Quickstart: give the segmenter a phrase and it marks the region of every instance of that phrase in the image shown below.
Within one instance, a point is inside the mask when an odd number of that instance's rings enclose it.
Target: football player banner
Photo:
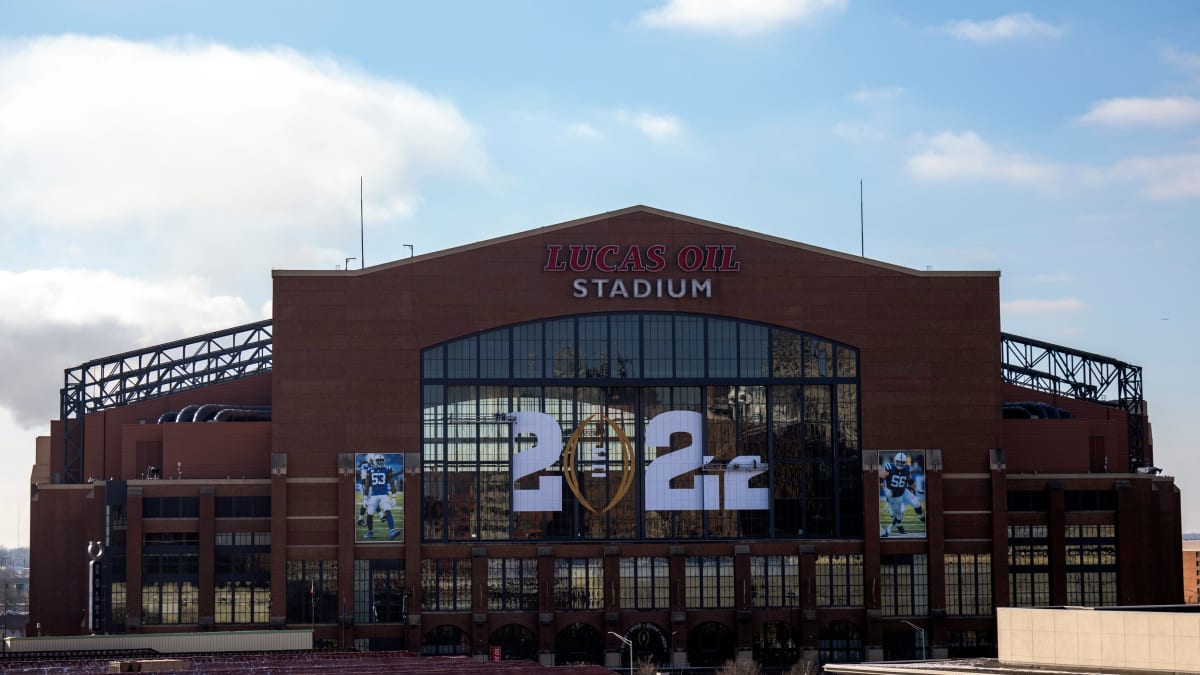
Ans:
[[[356,495],[355,499],[356,515],[355,542],[402,542],[404,522],[403,513],[403,453],[355,453],[356,477]]]
[[[879,493],[880,497],[879,520],[881,538],[924,538],[926,534],[925,485],[925,456],[923,451],[879,451]]]

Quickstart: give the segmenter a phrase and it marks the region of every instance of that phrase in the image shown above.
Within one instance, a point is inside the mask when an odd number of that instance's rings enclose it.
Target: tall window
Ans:
[[[354,620],[358,623],[399,623],[403,622],[407,606],[404,561],[395,559],[380,559],[376,560],[354,560],[354,595],[355,599]]]
[[[194,532],[170,532],[166,533],[146,533],[143,538],[142,573],[142,623],[149,625],[162,624],[189,624],[198,622],[199,542],[198,534]]]
[[[993,612],[992,593],[991,556],[988,552],[975,554],[945,554],[944,561],[946,611],[950,615],[989,615]]]
[[[685,604],[688,609],[707,609],[730,608],[734,607],[734,577],[732,556],[692,556],[685,559]]]
[[[880,563],[882,612],[883,616],[916,616],[928,614],[928,563],[926,554],[881,556]]]
[[[334,623],[338,617],[337,594],[338,564],[336,560],[287,560],[286,581],[287,619],[288,623]]]
[[[1046,525],[1010,525],[1008,529],[1009,597],[1010,605],[1016,607],[1036,607],[1049,605],[1051,601],[1048,530]]]
[[[1118,603],[1118,571],[1116,555],[1117,545],[1115,525],[1067,525],[1065,535],[1066,588],[1067,604],[1086,606],[1112,606]]]
[[[537,562],[536,558],[496,558],[488,560],[488,609],[494,611],[536,611],[538,607]]]
[[[603,608],[603,564],[601,558],[561,558],[556,560],[555,579],[555,607],[560,610],[595,610]]]
[[[421,582],[422,586],[422,609],[429,611],[466,611],[471,609],[472,564],[470,559],[427,559],[422,560]]]
[[[502,327],[430,347],[422,351],[422,533],[425,541],[577,540],[850,538],[862,535],[858,352],[855,348],[796,331],[713,316],[680,313],[626,312],[590,314]],[[686,425],[647,446],[648,426],[657,416],[673,412],[700,414],[674,418],[670,423]],[[677,468],[682,455],[655,465],[663,456],[686,449],[698,439],[702,451]],[[544,424],[537,433],[517,424],[516,413],[536,413]],[[518,496],[530,499],[543,508],[514,508]]]
[[[215,623],[222,624],[269,623],[270,616],[270,532],[217,532],[215,536],[215,552],[214,563]]]
[[[752,606],[758,608],[799,608],[800,581],[799,576],[799,557],[794,555],[783,556],[754,556],[751,560]]]
[[[622,609],[652,610],[669,608],[669,558],[644,556],[642,557],[622,557],[619,564],[621,589],[620,602]]]
[[[816,562],[816,603],[818,607],[861,607],[863,603],[863,556],[858,554],[836,555],[818,555]]]
[[[198,601],[199,597],[198,586],[193,582],[170,581],[156,581],[142,583],[142,622],[147,625],[193,624],[198,622]]]

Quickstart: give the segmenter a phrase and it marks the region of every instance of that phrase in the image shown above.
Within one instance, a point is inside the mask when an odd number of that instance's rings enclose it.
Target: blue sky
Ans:
[[[618,2],[499,1],[419,3],[191,2],[0,2],[0,365],[0,454],[13,468],[0,484],[15,517],[0,520],[0,544],[27,543],[28,475],[34,440],[56,416],[63,369],[97,357],[270,316],[271,268],[334,268],[359,256],[359,176],[365,188],[365,258],[368,265],[439,249],[640,203],[847,252],[859,252],[859,180],[864,183],[866,255],[919,269],[1000,269],[1003,330],[1114,357],[1143,366],[1158,464],[1182,486],[1185,530],[1200,531],[1200,465],[1187,420],[1200,406],[1196,288],[1200,288],[1200,3],[861,2],[854,0],[653,0]]]

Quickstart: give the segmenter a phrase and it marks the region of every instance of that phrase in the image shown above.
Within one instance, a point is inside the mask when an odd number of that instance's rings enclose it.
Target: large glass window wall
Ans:
[[[655,313],[610,313],[561,318],[501,328],[425,349],[423,357],[423,540],[455,541],[862,537],[858,351],[853,347],[778,327],[702,315]]]

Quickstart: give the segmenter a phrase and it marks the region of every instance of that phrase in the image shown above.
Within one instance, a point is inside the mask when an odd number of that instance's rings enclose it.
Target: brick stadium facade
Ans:
[[[778,668],[802,658],[836,661],[995,653],[995,606],[1160,604],[1180,601],[1180,509],[1178,489],[1155,471],[1139,369],[1116,360],[1001,333],[998,273],[917,271],[645,207],[632,208],[355,271],[274,271],[274,320],[90,362],[67,372],[62,417],[40,441],[31,509],[31,618],[48,635],[89,631],[88,541],[104,546],[91,618],[103,633],[311,626],[328,645],[514,657],[617,665],[631,658],[705,667],[739,656]]]

